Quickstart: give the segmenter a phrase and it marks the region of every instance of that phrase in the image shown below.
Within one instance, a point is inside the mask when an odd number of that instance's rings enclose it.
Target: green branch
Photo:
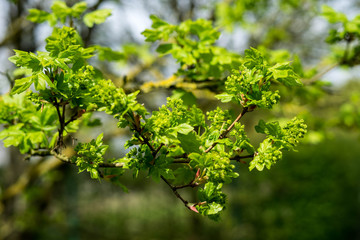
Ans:
[[[36,150],[31,150],[30,154],[30,158],[32,156],[43,156],[41,157],[53,156],[64,163],[71,164],[75,165],[75,162],[72,162],[70,158],[62,154],[60,154],[53,150],[49,150],[45,149],[46,150],[40,149]],[[99,163],[99,167],[102,168],[122,168],[124,167],[124,163]]]
[[[247,111],[248,113],[248,107],[244,107],[242,111],[232,123],[219,137],[218,139],[222,139],[225,138],[228,133],[232,130],[236,123],[240,121],[240,120],[244,115]],[[218,143],[219,142],[214,142],[209,148],[205,150],[205,153],[207,153],[211,151]]]

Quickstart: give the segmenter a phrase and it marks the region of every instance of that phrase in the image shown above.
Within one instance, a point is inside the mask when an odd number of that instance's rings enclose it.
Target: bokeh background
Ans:
[[[360,239],[360,131],[360,97],[359,68],[338,66],[321,75],[321,79],[330,83],[324,87],[310,86],[306,91],[293,93],[283,88],[284,97],[280,107],[270,111],[260,111],[244,119],[246,126],[254,126],[260,118],[269,118],[292,114],[299,114],[306,119],[309,126],[309,134],[296,152],[285,153],[283,159],[270,170],[248,172],[247,165],[238,165],[241,176],[226,188],[228,199],[227,208],[218,223],[186,210],[163,182],[154,182],[144,173],[134,180],[131,173],[124,174],[123,181],[129,192],[124,192],[121,187],[102,181],[94,181],[86,174],[78,174],[76,167],[65,165],[55,159],[34,159],[29,162],[13,148],[6,149],[0,144],[0,239],[158,239],[242,239],[246,240],[313,239]],[[212,20],[221,27],[222,34],[217,44],[241,55],[248,47],[264,47],[275,50],[286,49],[289,53],[298,55],[306,69],[322,72],[327,70],[332,48],[324,42],[330,26],[319,14],[322,4],[327,4],[347,14],[350,19],[360,13],[359,1],[271,0],[250,1],[212,0],[132,0],[87,0],[92,9],[109,8],[113,10],[113,14],[105,23],[90,30],[80,25],[78,29],[86,45],[99,44],[118,50],[132,52],[126,60],[111,63],[93,60],[93,64],[103,71],[106,77],[124,85],[124,77],[133,79],[124,86],[130,89],[145,82],[168,78],[175,72],[178,66],[171,56],[158,58],[154,52],[156,46],[145,43],[141,32],[152,25],[148,15],[154,14],[174,24],[190,19],[204,18]],[[46,23],[35,25],[24,19],[29,8],[49,10],[52,0],[0,0],[0,91],[2,95],[10,90],[13,65],[6,59],[13,54],[12,49],[35,51],[44,49],[44,40],[52,31]],[[106,142],[110,145],[108,157],[119,157],[125,153],[123,145],[129,136],[127,131],[116,129],[116,121],[98,113],[103,125],[97,128],[84,128],[74,137],[82,141],[87,141],[104,131]],[[156,89],[151,92],[141,94],[139,99],[150,110],[158,108],[172,92],[167,89]],[[198,95],[197,104],[205,111],[213,108],[217,103],[203,93]],[[69,6],[79,1],[66,1]],[[256,138],[250,130],[250,139]],[[184,191],[190,197],[194,193]],[[231,10],[224,11],[227,5]]]

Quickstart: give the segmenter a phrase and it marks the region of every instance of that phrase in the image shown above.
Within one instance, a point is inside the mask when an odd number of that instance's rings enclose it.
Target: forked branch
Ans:
[[[236,123],[240,121],[240,119],[244,116],[247,111],[248,113],[248,107],[244,107],[242,111],[232,123],[219,137],[218,139],[222,139],[226,137],[228,133],[232,130]],[[214,142],[209,148],[205,150],[205,153],[207,153],[211,151],[218,143],[219,142]]]

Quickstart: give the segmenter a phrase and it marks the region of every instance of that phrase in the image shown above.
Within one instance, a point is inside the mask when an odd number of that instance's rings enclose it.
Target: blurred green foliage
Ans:
[[[154,186],[148,180],[141,178],[130,186],[130,194],[123,193],[115,186],[103,183],[90,182],[85,175],[76,176],[76,169],[67,166],[48,173],[38,180],[36,186],[26,189],[19,201],[26,205],[14,218],[16,228],[26,233],[33,239],[124,239],[241,239],[302,239],[357,239],[359,235],[358,227],[360,210],[358,197],[360,184],[358,180],[360,169],[357,157],[360,153],[357,136],[339,130],[334,139],[315,145],[305,145],[300,148],[301,153],[285,153],[286,161],[281,161],[270,172],[248,172],[245,166],[240,166],[241,172],[238,180],[225,189],[229,196],[229,206],[219,223],[197,217],[196,213],[184,212],[181,204],[174,204],[175,199],[170,195],[166,186],[160,191],[158,185]],[[40,209],[39,202],[46,201]],[[131,176],[124,176],[130,180],[134,181]],[[338,151],[345,148],[349,151]]]

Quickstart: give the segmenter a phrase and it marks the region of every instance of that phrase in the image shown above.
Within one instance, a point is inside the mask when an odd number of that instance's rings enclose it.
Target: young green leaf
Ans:
[[[233,98],[233,96],[227,93],[221,93],[223,94],[219,94],[215,96],[217,99],[221,100],[221,102],[230,102]]]
[[[106,19],[110,16],[112,11],[109,9],[102,9],[98,10],[85,14],[83,20],[86,26],[87,26],[90,28],[91,28],[95,25],[93,24],[100,24],[106,21]]]
[[[332,8],[326,5],[323,5],[322,8],[322,15],[331,23],[335,23],[340,22],[344,23],[348,21],[348,20],[345,14],[337,12]]]
[[[29,9],[29,13],[27,17],[27,20],[31,21],[35,23],[41,23],[49,20],[51,14],[45,11],[36,9]]]
[[[84,0],[83,2],[81,2],[74,4],[71,8],[71,16],[76,17],[74,18],[79,18],[82,13],[87,9],[87,4]]]
[[[34,81],[34,76],[30,76],[25,78],[15,80],[15,84],[13,88],[11,90],[11,95],[17,94],[21,93],[25,91],[31,86]]]
[[[187,153],[193,153],[191,152],[197,153],[201,153],[200,149],[201,143],[194,132],[191,132],[187,134],[187,135],[179,133],[178,136],[179,141],[180,139],[180,144],[183,150]]]

